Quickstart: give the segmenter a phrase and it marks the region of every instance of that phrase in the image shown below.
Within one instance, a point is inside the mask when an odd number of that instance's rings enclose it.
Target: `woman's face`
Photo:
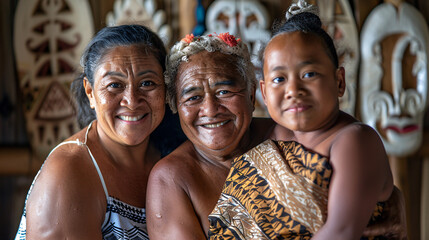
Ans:
[[[119,46],[112,49],[102,57],[94,74],[94,85],[92,88],[86,80],[85,88],[92,107],[95,108],[99,128],[102,132],[101,136],[106,135],[115,142],[125,145],[135,146],[145,141],[152,132],[160,123],[164,116],[165,98],[165,88],[162,68],[155,57],[150,54],[148,55],[141,46],[134,45],[132,46]]]
[[[211,52],[203,51],[190,57],[188,62],[181,63],[176,77],[177,107],[182,128],[184,132],[197,149],[221,157],[229,155],[240,148],[241,141],[250,124],[252,116],[253,109],[254,91],[249,92],[246,81],[238,71],[233,63],[236,59],[235,56],[223,54],[219,52]]]
[[[343,95],[345,89],[344,68],[336,69],[320,39],[313,35],[297,32],[281,34],[273,38],[267,46],[265,51],[264,60],[264,81],[260,81],[260,86],[264,100],[271,117],[279,124],[294,131],[313,131],[325,127],[334,121],[339,110],[339,102],[338,98]]]

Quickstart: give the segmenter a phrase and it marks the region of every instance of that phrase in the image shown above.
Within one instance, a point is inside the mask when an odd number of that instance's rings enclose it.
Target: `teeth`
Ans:
[[[143,115],[138,115],[140,116],[119,116],[120,119],[126,121],[137,121],[143,118]]]
[[[214,124],[209,124],[203,125],[204,127],[209,128],[216,128],[221,126],[227,123],[229,121],[225,121],[223,122],[222,122]]]

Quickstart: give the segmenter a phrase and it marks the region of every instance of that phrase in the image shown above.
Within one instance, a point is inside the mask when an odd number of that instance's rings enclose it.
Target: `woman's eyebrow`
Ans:
[[[123,73],[114,71],[107,71],[103,76],[103,78],[109,76],[114,76],[125,77],[125,75]]]
[[[159,74],[155,71],[148,69],[149,70],[145,70],[138,73],[137,76],[140,76],[150,73],[157,75]]]

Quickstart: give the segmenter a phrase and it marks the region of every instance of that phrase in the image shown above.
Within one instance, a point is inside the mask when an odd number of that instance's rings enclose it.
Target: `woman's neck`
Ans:
[[[141,144],[133,146],[128,146],[117,142],[113,140],[108,136],[104,132],[96,121],[93,128],[96,129],[94,136],[95,141],[98,141],[101,149],[110,159],[115,165],[124,166],[136,166],[136,164],[143,164],[147,161],[152,159],[146,157],[149,149],[149,137],[142,142]],[[149,152],[153,153],[153,149]]]

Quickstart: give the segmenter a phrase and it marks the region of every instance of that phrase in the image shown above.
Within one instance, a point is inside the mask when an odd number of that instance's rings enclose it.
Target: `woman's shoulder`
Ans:
[[[40,181],[56,181],[62,182],[67,181],[79,183],[80,182],[84,182],[88,180],[86,176],[92,176],[86,173],[97,174],[95,169],[91,160],[88,149],[84,143],[85,139],[86,128],[85,128],[59,144],[51,151],[45,160],[40,172]]]
[[[29,223],[36,223],[40,226],[49,227],[54,231],[59,231],[75,224],[77,224],[76,219],[81,219],[81,225],[85,222],[94,221],[98,224],[101,224],[105,213],[106,198],[100,180],[84,145],[79,145],[68,140],[56,148],[46,159],[40,171],[35,180],[27,201],[27,214]],[[59,224],[57,219],[61,219]],[[56,223],[55,227],[51,226]]]

